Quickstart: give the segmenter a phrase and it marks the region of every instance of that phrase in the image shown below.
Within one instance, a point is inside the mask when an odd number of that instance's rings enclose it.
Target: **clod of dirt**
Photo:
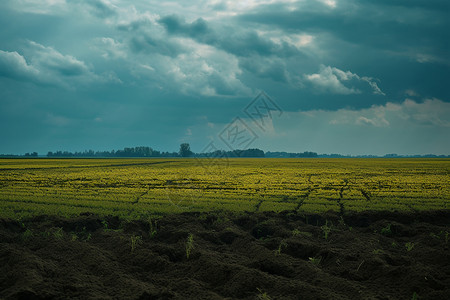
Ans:
[[[342,215],[330,211],[322,215],[304,214],[296,211],[244,213],[240,215],[224,213],[188,213],[164,216],[156,224],[140,220],[127,222],[116,217],[85,214],[72,218],[39,216],[19,221],[0,219],[0,299],[65,299],[69,298],[90,299],[253,299],[268,297],[276,299],[411,299],[414,294],[421,299],[447,299],[450,294],[450,253],[449,248],[450,210],[418,213],[368,212],[359,213],[349,212]],[[190,254],[186,254],[188,236],[192,236]],[[322,234],[326,223],[330,228],[327,238]]]

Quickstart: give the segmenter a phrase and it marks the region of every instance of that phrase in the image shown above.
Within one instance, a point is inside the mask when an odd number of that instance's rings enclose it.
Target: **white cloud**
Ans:
[[[274,43],[280,46],[285,43],[294,47],[300,50],[306,47],[310,47],[314,40],[314,36],[310,34],[304,33],[300,33],[290,34],[280,30],[269,30],[271,31],[263,30],[256,30],[259,36],[263,37],[268,39]]]
[[[409,89],[407,91],[406,89],[404,93],[408,96],[411,97],[418,97],[419,95],[415,90]]]
[[[67,88],[73,88],[75,83],[86,83],[102,81],[105,82],[121,82],[113,71],[107,72],[100,76],[92,72],[85,62],[80,60],[73,56],[63,54],[51,47],[42,45],[33,41],[29,41],[23,49],[24,54],[22,55],[15,51],[11,52],[0,50],[0,75],[22,81],[30,81],[39,84],[63,86]]]
[[[358,89],[352,88],[348,88],[342,84],[341,80],[346,81],[347,73],[340,70],[336,68],[332,68],[329,66],[326,67],[322,65],[320,68],[320,72],[315,74],[305,75],[305,78],[312,83],[315,87],[324,92],[329,92],[339,94],[358,94],[362,92]]]
[[[26,60],[23,56],[16,52],[12,52],[4,51],[0,50],[0,76],[8,77],[15,79],[26,79],[37,80],[40,72],[33,66],[28,64]]]
[[[71,77],[84,75],[89,74],[88,68],[84,62],[79,60],[74,57],[70,55],[64,55],[57,51],[51,47],[47,47],[35,42],[31,41],[29,43],[30,47],[31,46],[29,51],[30,53],[32,63],[42,70],[44,74],[49,76],[53,75],[66,76]]]
[[[116,13],[117,6],[110,2],[112,1],[104,0],[86,0],[85,2],[92,7],[94,14],[100,17],[109,17],[115,15]]]
[[[447,64],[450,62],[447,59],[436,56],[431,54],[423,53],[416,53],[415,56],[415,60],[420,63],[437,63],[435,62]]]
[[[441,100],[434,98],[428,99],[421,103],[415,102],[414,100],[408,99],[405,100],[402,105],[402,112],[405,114],[406,118],[410,119],[415,122],[425,125],[439,126],[444,127],[450,127],[450,103],[441,101]]]
[[[179,55],[177,58],[171,59],[172,69],[169,73],[175,80],[183,86],[182,90],[187,93],[201,94],[207,96],[232,96],[236,95],[243,96],[249,95],[251,91],[237,78],[242,73],[238,65],[238,60],[233,56],[225,53],[209,46],[197,44],[192,44],[193,50],[188,53]]]
[[[421,64],[440,64],[448,66],[450,65],[450,59],[442,53],[427,53],[422,51],[421,47],[420,49],[416,49],[412,48],[406,51],[399,51],[389,50],[385,52],[393,56],[398,56],[406,58]]]
[[[402,103],[398,104],[389,102],[384,105],[374,105],[369,108],[359,110],[343,109],[335,111],[327,111],[321,110],[317,111],[313,111],[315,117],[327,117],[329,123],[335,125],[343,124],[356,125],[368,125],[378,127],[388,127],[392,125],[410,123],[416,126],[427,126],[450,127],[450,103],[444,102],[438,99],[426,99],[422,102],[417,102],[413,100],[407,99]]]
[[[159,54],[156,53],[150,56],[146,55],[141,57],[139,67],[134,69],[134,74],[142,79],[147,78],[153,84],[157,82],[165,88],[172,90],[177,90],[183,93],[192,95],[213,96],[246,96],[251,94],[251,90],[240,81],[239,77],[242,72],[239,67],[237,58],[227,53],[210,46],[197,43],[189,39],[183,38],[174,38],[173,41],[178,43],[184,47],[183,52],[175,56]]]
[[[71,121],[70,119],[63,116],[56,115],[49,113],[48,113],[45,119],[45,122],[53,126],[57,126],[60,127],[68,125],[72,122]]]
[[[360,80],[367,82],[372,89],[373,94],[376,94],[385,96],[386,94],[379,88],[377,84],[374,80],[373,78],[367,77],[361,77]]]
[[[117,41],[114,39],[110,37],[101,37],[103,38],[98,38],[95,40],[96,46],[94,46],[94,49],[96,49],[101,52],[102,57],[106,58],[107,59],[116,59],[121,58],[123,59],[127,57],[127,50],[126,46],[122,43]]]
[[[276,3],[293,4],[298,2],[298,0],[250,0],[244,1],[222,0],[215,0],[211,1],[207,1],[207,7],[212,9],[210,10],[215,11],[218,16],[233,16],[251,11],[256,9],[260,6],[272,4]],[[217,11],[217,7],[222,7],[222,10]],[[203,4],[201,1],[199,4]]]
[[[152,67],[152,66],[144,64],[139,65],[144,69],[149,71],[153,71],[152,72],[156,70]]]
[[[149,11],[137,10],[135,6],[131,5],[132,6],[121,6],[118,10],[117,26],[119,30],[126,31],[130,31],[135,30],[143,26],[150,26],[157,25],[157,21],[160,17],[160,15],[156,13],[152,13],[156,10]]]
[[[450,138],[450,103],[434,99],[425,99],[420,102],[407,99],[400,103],[387,102],[383,105],[374,105],[368,108],[360,109],[316,110],[293,112],[284,112],[282,118],[274,120],[274,134],[262,136],[258,140],[262,148],[268,151],[278,151],[282,150],[295,152],[308,151],[315,151],[321,153],[361,154],[372,154],[383,155],[387,153],[412,154],[449,154]]]
[[[362,93],[362,89],[361,82],[364,82],[368,84],[373,94],[385,95],[378,86],[373,78],[364,76],[362,77],[349,71],[343,71],[334,67],[321,65],[319,73],[309,74],[304,75],[305,79],[308,81],[321,92],[327,92],[331,93],[348,95],[349,94],[358,94]],[[343,84],[347,83],[350,87]]]
[[[337,1],[335,0],[318,0],[318,2],[320,2],[327,6],[331,8],[336,8],[337,4]]]
[[[13,8],[19,11],[24,12],[38,14],[51,15],[55,15],[67,12],[66,0],[15,0],[10,2]]]
[[[97,17],[103,19],[107,19],[118,16],[117,15],[118,6],[113,3],[115,2],[120,4],[120,1],[114,0],[113,1],[107,0],[64,0],[66,5],[66,9],[72,13],[76,13],[81,18],[85,18],[89,16]],[[25,1],[31,1],[27,0]]]

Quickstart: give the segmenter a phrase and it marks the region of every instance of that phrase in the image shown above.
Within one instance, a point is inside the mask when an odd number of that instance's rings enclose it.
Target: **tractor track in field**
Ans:
[[[146,191],[142,193],[139,195],[138,196],[135,201],[131,202],[131,204],[137,204],[140,200],[140,199],[146,195],[151,191],[152,187],[153,186],[149,185]]]
[[[345,207],[343,202],[342,202],[344,198],[344,191],[347,187],[348,189],[348,182],[350,182],[346,179],[344,179],[344,185],[340,188],[339,193],[339,199],[337,199],[337,202],[339,206],[339,212],[341,216],[343,216],[345,212]]]
[[[118,167],[139,166],[154,165],[161,164],[172,163],[177,161],[159,161],[161,162],[141,163],[119,164],[100,165],[96,165],[70,166],[53,167],[29,168],[0,168],[0,172],[3,171],[20,171],[41,170],[45,170],[66,169],[84,169],[99,168]]]
[[[361,188],[360,191],[363,196],[367,201],[371,201],[371,196],[370,192],[367,191]]]
[[[308,189],[306,193],[304,193],[306,194],[300,197],[297,205],[295,209],[297,211],[299,210],[304,203],[304,201],[306,201],[311,193],[314,189],[315,188],[309,187],[308,188]]]
[[[261,200],[255,205],[255,209],[254,212],[258,212],[261,206],[264,201],[265,200]]]
[[[297,205],[295,209],[297,211],[299,210],[304,203],[308,198],[309,196],[315,188],[313,186],[314,183],[313,182],[311,179],[312,175],[309,175],[307,179],[307,180],[309,184],[308,188],[306,193],[300,197]]]

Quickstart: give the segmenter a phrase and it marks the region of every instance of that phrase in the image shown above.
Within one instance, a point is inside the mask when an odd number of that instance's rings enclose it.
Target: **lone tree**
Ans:
[[[187,157],[192,156],[193,152],[190,149],[190,145],[187,143],[182,143],[180,146],[179,155],[182,157]]]

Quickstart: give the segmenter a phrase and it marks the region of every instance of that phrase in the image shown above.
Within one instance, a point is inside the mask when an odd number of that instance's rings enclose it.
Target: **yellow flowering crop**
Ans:
[[[221,210],[240,211],[271,211],[294,210],[310,212],[321,212],[329,210],[361,211],[366,210],[411,210],[450,209],[450,159],[227,159],[206,159],[0,159],[0,217],[16,217],[39,214],[75,215],[84,212],[91,212],[105,215],[109,214],[132,218],[150,214],[161,214],[188,211],[217,211]]]

